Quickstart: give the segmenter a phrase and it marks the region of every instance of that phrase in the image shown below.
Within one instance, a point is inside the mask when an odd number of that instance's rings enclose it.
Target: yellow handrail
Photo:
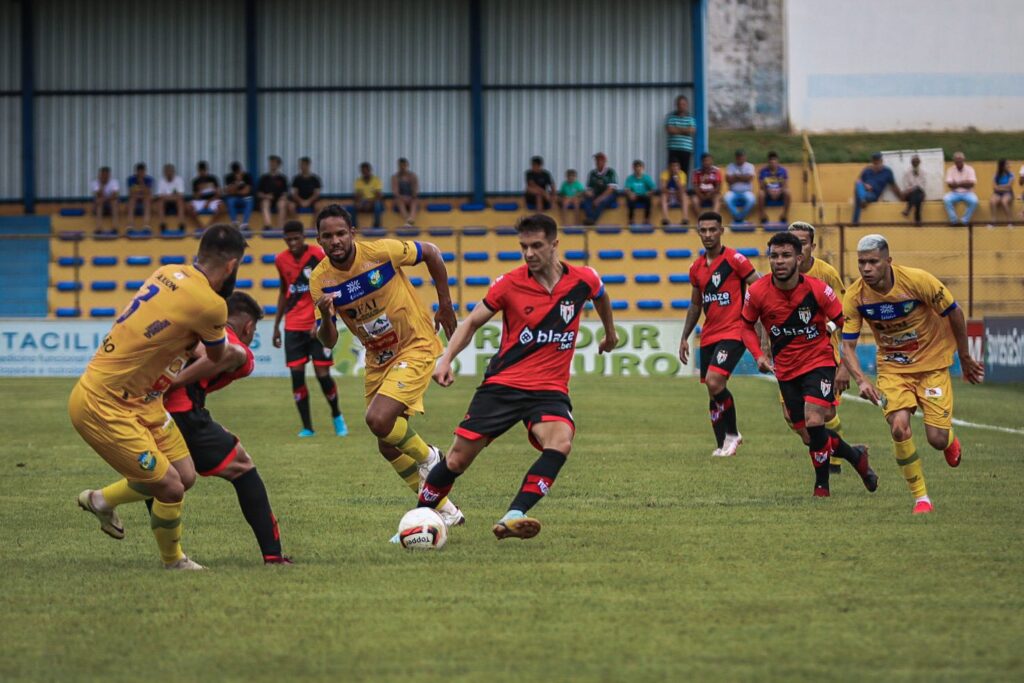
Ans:
[[[824,223],[824,209],[823,202],[818,200],[822,195],[822,187],[819,173],[813,149],[808,135],[805,131],[802,135],[803,145],[803,154],[805,181],[805,189],[806,187],[806,176],[809,170],[811,176],[812,188],[810,201],[816,212],[816,222],[820,224]]]

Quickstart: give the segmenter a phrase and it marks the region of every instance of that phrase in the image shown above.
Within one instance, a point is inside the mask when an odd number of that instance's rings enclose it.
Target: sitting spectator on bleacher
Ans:
[[[925,198],[925,173],[920,167],[920,158],[916,154],[911,157],[911,167],[904,172],[901,185],[902,192],[901,197],[907,204],[901,213],[905,217],[909,216],[910,212],[914,210],[914,220],[916,225],[921,225],[921,212],[922,204]]]
[[[119,197],[120,187],[118,181],[113,178],[110,167],[104,166],[99,169],[97,178],[90,182],[90,191],[93,197],[93,211],[95,218],[95,235],[116,235],[119,225]],[[104,231],[102,227],[102,217],[108,214],[111,218],[111,229]]]
[[[209,165],[205,160],[197,163],[197,175],[192,181],[192,199],[189,206],[190,210],[190,215],[194,221],[197,229],[204,229],[202,216],[208,216],[210,223],[216,222],[224,211],[224,206],[221,197],[220,185],[217,177],[209,173]]]
[[[616,171],[607,165],[607,156],[602,151],[594,154],[595,168],[590,171],[582,204],[582,208],[585,215],[584,225],[594,225],[602,212],[612,204],[615,200],[618,188],[618,183]]]
[[[669,164],[669,168],[661,172],[660,177],[659,189],[662,219],[662,225],[666,226],[671,224],[669,209],[673,207],[680,207],[682,212],[680,225],[688,225],[688,214],[689,204],[686,192],[687,177],[679,161],[674,159]]]
[[[391,182],[393,201],[405,224],[410,225],[414,224],[418,208],[419,181],[417,175],[410,171],[408,159],[400,158],[398,162],[398,172],[392,175]]]
[[[135,231],[135,215],[141,208],[142,222],[142,227],[145,231],[150,229],[150,220],[154,181],[152,177],[146,174],[146,164],[139,162],[135,167],[135,173],[127,179],[128,197],[126,210],[128,227],[129,231]]]
[[[779,223],[786,223],[791,200],[791,196],[788,186],[788,172],[786,168],[780,165],[778,153],[770,151],[767,157],[767,165],[760,170],[758,177],[760,185],[759,198],[759,207],[761,224],[768,223],[768,217],[765,211],[766,207],[772,207],[783,206],[783,211],[779,218]]]
[[[968,225],[978,204],[978,198],[973,189],[977,182],[975,170],[969,165],[965,164],[965,155],[960,151],[954,153],[953,158],[954,164],[947,171],[945,179],[946,184],[950,191],[944,196],[943,200],[950,225],[955,225],[959,224]],[[966,207],[964,215],[958,219],[955,205],[963,203]]]
[[[872,154],[870,165],[864,168],[855,184],[855,191],[852,221],[854,225],[859,224],[861,211],[870,203],[878,202],[887,187],[891,186],[897,197],[902,196],[899,188],[896,184],[893,172],[889,167],[884,165],[881,153],[876,152]]]
[[[372,165],[363,161],[360,165],[360,174],[354,182],[354,193],[355,205],[352,215],[354,227],[358,225],[358,216],[360,212],[367,213],[372,212],[374,217],[373,227],[381,227],[381,222],[383,211],[383,192],[381,179],[373,174]]]
[[[1007,159],[999,159],[993,182],[993,193],[990,200],[991,210],[991,219],[994,224],[997,220],[1000,210],[1005,213],[1006,223],[1012,223],[1012,210],[1014,198],[1013,183],[1013,174],[1009,169]]]
[[[186,214],[184,196],[185,187],[183,178],[177,174],[174,165],[168,163],[163,166],[163,174],[157,183],[155,206],[157,219],[162,233],[167,231],[166,216],[173,215],[177,217],[179,222],[178,230],[183,232],[185,228],[184,221]]]
[[[745,150],[736,150],[735,155],[735,160],[726,167],[726,179],[729,185],[729,189],[724,196],[724,200],[735,222],[740,223],[746,222],[746,217],[755,207],[756,199],[752,190],[755,173],[755,167],[747,160]]]
[[[291,207],[297,212],[305,209],[315,215],[317,202],[321,194],[322,186],[321,179],[311,171],[311,159],[306,156],[299,158],[299,173],[293,177],[291,185]]]
[[[531,168],[525,172],[525,205],[527,209],[538,211],[550,210],[554,205],[556,190],[552,176],[543,166],[544,162],[542,157],[534,155],[531,159]]]
[[[649,224],[650,220],[652,196],[656,193],[656,186],[652,178],[644,172],[645,166],[642,160],[634,160],[633,165],[633,173],[626,177],[624,184],[624,193],[627,199],[628,215],[628,224],[633,224],[634,210],[642,208],[645,212],[645,223]]]
[[[237,161],[231,163],[229,173],[224,176],[224,192],[230,221],[242,229],[247,229],[254,204],[253,189],[253,183],[251,175],[243,170],[242,165]]]
[[[282,160],[278,155],[270,155],[268,159],[268,171],[259,178],[256,195],[260,205],[265,230],[281,226],[286,218],[289,211],[288,192],[288,179],[281,170]],[[272,219],[272,210],[275,206],[277,211],[279,225],[275,225]]]
[[[713,163],[713,157],[709,152],[701,155],[701,166],[692,173],[691,186],[689,193],[695,215],[699,215],[706,210],[720,213],[722,173]]]
[[[576,169],[567,169],[565,179],[558,192],[560,202],[559,206],[562,225],[579,225],[581,221],[581,203],[586,188],[578,179],[578,175]],[[572,210],[573,221],[569,223],[566,219],[566,212]]]

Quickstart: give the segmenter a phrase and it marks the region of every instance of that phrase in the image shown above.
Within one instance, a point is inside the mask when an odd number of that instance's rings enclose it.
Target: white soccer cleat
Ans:
[[[92,514],[99,520],[102,531],[112,538],[119,540],[125,538],[125,533],[124,528],[114,508],[103,510],[99,509],[94,505],[92,495],[97,492],[88,489],[81,492],[77,499],[78,506],[83,510]]]
[[[722,450],[722,448],[718,448],[714,449],[711,455],[713,457],[720,457],[723,455]]]
[[[742,435],[738,434],[732,435],[726,434],[723,446],[719,455],[719,457],[730,457],[736,455],[738,448],[743,443]]]
[[[444,505],[437,509],[437,511],[448,528],[461,525],[465,523],[465,517],[461,510],[452,502],[449,499]]]
[[[422,463],[418,464],[418,473],[420,480],[420,488],[422,488],[431,469],[442,459],[443,455],[440,449],[435,446],[431,445],[428,448],[428,457]]]
[[[186,556],[184,556],[173,563],[164,563],[164,569],[171,570],[183,570],[192,571],[205,569],[206,568]]]

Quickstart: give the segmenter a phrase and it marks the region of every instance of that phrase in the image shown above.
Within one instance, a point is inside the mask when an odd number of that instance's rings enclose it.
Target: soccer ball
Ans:
[[[417,507],[406,513],[400,521],[398,531],[399,541],[403,548],[414,550],[437,550],[443,548],[447,540],[447,527],[439,514],[433,509],[425,507]]]

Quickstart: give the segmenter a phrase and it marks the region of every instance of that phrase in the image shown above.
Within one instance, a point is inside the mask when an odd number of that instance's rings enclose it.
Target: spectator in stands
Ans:
[[[901,215],[908,217],[912,209],[914,212],[914,220],[916,225],[921,225],[921,212],[922,204],[925,198],[925,174],[920,167],[921,163],[919,156],[915,154],[911,159],[911,167],[903,174],[901,186],[902,192],[901,198],[907,203]]]
[[[167,231],[166,216],[173,215],[177,217],[179,222],[178,230],[182,232],[185,230],[184,220],[186,215],[184,196],[185,187],[183,178],[177,174],[174,164],[168,164],[163,165],[163,174],[157,183],[155,206],[157,219],[162,234]]]
[[[289,211],[288,190],[289,186],[287,178],[281,170],[282,164],[281,157],[272,154],[268,159],[268,171],[259,178],[256,195],[259,202],[264,224],[264,230],[281,226],[286,218]],[[272,210],[276,206],[279,224],[276,227],[272,220]]]
[[[307,156],[299,158],[299,173],[293,177],[291,185],[291,206],[297,211],[304,209],[315,215],[317,202],[320,197],[322,188],[321,179],[311,171],[311,159]]]
[[[354,226],[358,224],[358,214],[372,212],[374,217],[373,227],[381,227],[381,222],[383,210],[383,193],[381,180],[373,174],[372,165],[363,161],[360,165],[360,174],[354,182],[354,190],[355,206],[352,215]]]
[[[116,235],[119,225],[119,197],[120,187],[118,181],[113,177],[109,167],[105,166],[100,168],[96,179],[91,182],[90,191],[93,197],[93,211],[95,218],[95,235]],[[104,231],[102,227],[102,217],[108,214],[111,218],[111,229]]]
[[[135,231],[135,217],[141,208],[142,222],[142,227],[145,231],[150,229],[151,215],[154,181],[152,177],[146,174],[146,164],[141,162],[136,164],[134,174],[127,179],[128,197],[126,209],[127,213],[128,231]]]
[[[660,177],[659,189],[662,218],[661,225],[666,226],[671,224],[669,209],[676,206],[682,209],[681,225],[688,225],[688,215],[689,203],[686,193],[687,176],[678,160],[672,160],[667,169],[661,172]]]
[[[391,176],[391,187],[394,204],[406,225],[414,225],[418,207],[419,182],[417,175],[410,171],[408,159],[400,158],[398,162],[398,172]]]
[[[669,166],[674,161],[679,163],[681,170],[688,174],[690,170],[690,160],[694,147],[694,139],[696,122],[689,112],[689,103],[687,97],[680,95],[676,98],[676,109],[667,115],[665,123],[665,128],[667,135],[668,161]]]
[[[247,229],[254,204],[253,189],[253,183],[251,175],[243,169],[241,164],[236,161],[231,163],[229,173],[224,176],[224,192],[230,221],[242,229]],[[238,219],[241,213],[241,220]]]
[[[566,220],[566,213],[571,210],[573,218],[572,225],[579,225],[581,221],[581,203],[586,187],[579,181],[577,171],[573,169],[567,169],[565,179],[558,192],[560,200],[560,215],[563,226],[571,223]]]
[[[727,166],[726,173],[726,179],[729,184],[729,189],[724,196],[724,200],[735,222],[744,223],[748,214],[755,208],[756,199],[752,190],[755,173],[755,168],[747,159],[744,149],[736,150],[734,161]]]
[[[1013,182],[1013,174],[1009,169],[1007,159],[999,159],[993,182],[993,193],[990,199],[991,211],[991,219],[994,224],[998,219],[1000,210],[1005,213],[1005,218],[1008,223],[1012,223],[1012,208],[1014,199]]]
[[[624,184],[624,193],[627,199],[628,215],[628,222],[632,225],[635,210],[642,208],[645,212],[645,223],[649,224],[650,220],[652,196],[656,194],[656,186],[653,180],[645,171],[645,165],[642,160],[634,160],[633,165],[633,173],[626,177]]]
[[[897,197],[902,196],[899,188],[896,184],[893,172],[889,167],[884,165],[881,153],[876,152],[872,154],[870,165],[864,168],[855,184],[854,206],[852,220],[853,225],[859,224],[861,211],[870,203],[877,202],[886,189],[891,186]]]
[[[192,181],[192,199],[190,203],[190,215],[200,231],[203,227],[201,216],[205,215],[210,216],[210,222],[216,222],[224,212],[224,206],[221,197],[220,185],[217,177],[209,173],[209,165],[205,160],[197,163],[197,174]]]
[[[556,189],[552,176],[544,167],[543,157],[535,156],[531,158],[531,168],[525,172],[525,204],[527,209],[539,211],[548,211],[554,206],[556,197]]]
[[[780,223],[788,223],[788,212],[791,201],[791,196],[788,186],[788,170],[780,164],[778,153],[770,151],[767,157],[767,165],[760,170],[758,177],[760,186],[758,199],[759,203],[760,220],[763,225],[768,222],[766,207],[772,207],[783,206],[783,211],[779,218]]]
[[[612,204],[615,200],[618,188],[618,183],[616,171],[607,165],[607,156],[602,151],[594,154],[595,168],[590,171],[582,204],[582,209],[585,215],[584,225],[594,225],[602,212]]]
[[[964,224],[968,226],[978,203],[978,198],[973,189],[976,184],[976,174],[974,169],[965,163],[965,155],[959,151],[954,153],[953,158],[954,164],[947,171],[945,181],[950,191],[944,196],[943,200],[950,225]],[[966,208],[964,214],[961,218],[957,217],[956,204],[964,204]]]
[[[718,213],[720,208],[722,175],[720,169],[713,164],[713,157],[709,152],[701,155],[701,167],[694,171],[689,192],[693,210],[696,216],[707,210]]]

